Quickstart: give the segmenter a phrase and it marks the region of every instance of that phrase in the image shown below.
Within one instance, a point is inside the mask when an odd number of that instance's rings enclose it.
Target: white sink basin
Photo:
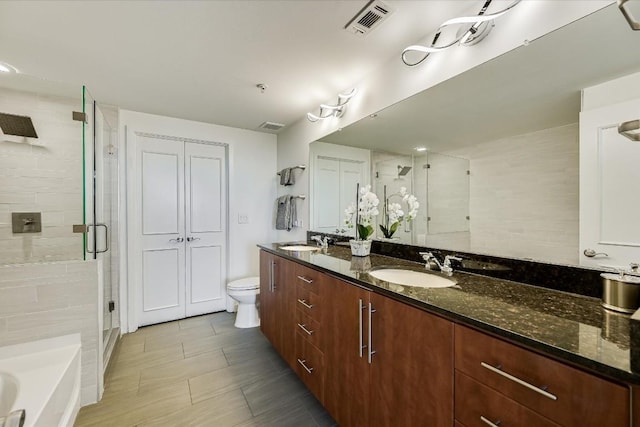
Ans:
[[[290,246],[281,246],[280,249],[290,251],[313,251],[321,249],[319,247],[302,245],[292,245]]]
[[[401,269],[380,269],[378,270],[369,271],[369,275],[379,280],[400,285],[420,287],[431,288],[441,288],[454,286],[456,282],[447,278],[427,273],[423,273],[418,271]]]

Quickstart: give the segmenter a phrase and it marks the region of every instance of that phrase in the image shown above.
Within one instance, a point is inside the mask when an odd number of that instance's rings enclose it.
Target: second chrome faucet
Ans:
[[[455,256],[450,255],[446,255],[443,262],[441,263],[436,256],[429,252],[418,252],[426,262],[425,267],[430,270],[436,268],[440,271],[448,275],[452,275],[453,273],[452,261],[462,261],[462,258]]]

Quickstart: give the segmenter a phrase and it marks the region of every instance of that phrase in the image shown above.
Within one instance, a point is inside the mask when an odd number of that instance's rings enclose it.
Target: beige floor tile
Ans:
[[[141,371],[140,386],[140,390],[156,387],[162,385],[169,384],[196,377],[200,375],[227,367],[228,363],[222,351],[218,350],[213,352],[205,353],[192,357],[144,369]]]
[[[138,427],[167,426],[195,427],[216,426],[222,427],[229,426],[234,426],[239,423],[244,422],[252,418],[252,414],[241,391],[239,390],[234,390],[218,396],[214,399],[205,400],[166,416],[156,418],[152,420],[140,423]]]
[[[263,378],[267,375],[272,375],[275,369],[269,360],[266,359],[262,360],[253,360],[249,362],[235,365],[195,377],[189,380],[191,395],[193,403],[199,402],[235,390],[259,380]]]
[[[183,319],[178,321],[179,328],[180,330],[191,329],[189,328],[205,325],[210,325],[212,320],[215,315],[204,315],[200,316]]]
[[[191,406],[188,381],[178,382],[160,386],[147,390],[143,393],[125,392],[107,399],[104,398],[97,404],[82,408],[75,427],[90,426],[116,426],[121,427],[134,426],[151,418],[160,418],[177,411]]]
[[[219,338],[221,337],[213,336],[201,338],[191,338],[186,340],[182,342],[185,357],[191,357],[200,354],[222,349],[225,342]]]
[[[208,321],[207,323],[182,330],[173,331],[164,335],[158,335],[148,336],[145,340],[145,351],[151,351],[162,348],[172,344],[180,344],[185,341],[202,339],[214,336],[215,333],[210,323]]]

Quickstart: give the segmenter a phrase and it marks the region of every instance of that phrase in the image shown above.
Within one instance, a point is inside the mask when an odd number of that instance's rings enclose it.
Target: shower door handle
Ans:
[[[109,236],[108,225],[101,223],[92,224],[87,226],[87,234],[89,234],[89,228],[92,227],[95,229],[99,227],[103,227],[105,231],[105,247],[102,251],[97,249],[97,241],[94,242],[95,252],[89,244],[89,238],[85,239],[85,249],[87,253],[95,254],[100,253],[106,253],[109,249],[109,243],[108,245]],[[97,238],[97,232],[95,232],[93,237],[95,241]]]
[[[95,225],[97,229],[97,227],[103,227],[105,231],[105,249],[101,250],[96,249],[96,253],[104,253],[108,251],[109,249],[109,233],[108,226],[103,223],[99,223]],[[97,238],[97,234],[96,232],[96,236]]]

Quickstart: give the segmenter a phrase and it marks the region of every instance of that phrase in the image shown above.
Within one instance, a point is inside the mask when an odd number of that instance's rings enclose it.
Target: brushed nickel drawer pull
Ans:
[[[303,281],[308,284],[312,284],[313,282],[313,280],[305,278],[304,276],[297,276],[297,278]]]
[[[312,368],[307,367],[305,363],[306,361],[307,360],[302,360],[298,358],[297,360],[300,365],[310,374],[311,374],[314,368],[310,367]]]
[[[298,302],[304,306],[309,309],[312,309],[313,307],[313,305],[306,302],[306,300],[298,299]]]
[[[309,335],[312,335],[314,331],[313,330],[309,330],[306,328],[306,324],[302,324],[298,323],[298,327],[302,329],[303,331]]]
[[[363,345],[363,311],[366,307],[363,303],[363,299],[359,299],[358,305],[359,321],[359,357],[362,358],[363,356],[363,349],[367,347],[366,345]]]
[[[491,365],[481,361],[481,366],[512,381],[513,381],[552,400],[557,400],[557,397],[541,388],[533,385],[504,371],[501,368],[501,366],[495,367]]]
[[[501,423],[500,419],[499,421],[498,419],[495,423],[491,421],[483,416],[480,416],[481,421],[492,427],[499,427]]]

